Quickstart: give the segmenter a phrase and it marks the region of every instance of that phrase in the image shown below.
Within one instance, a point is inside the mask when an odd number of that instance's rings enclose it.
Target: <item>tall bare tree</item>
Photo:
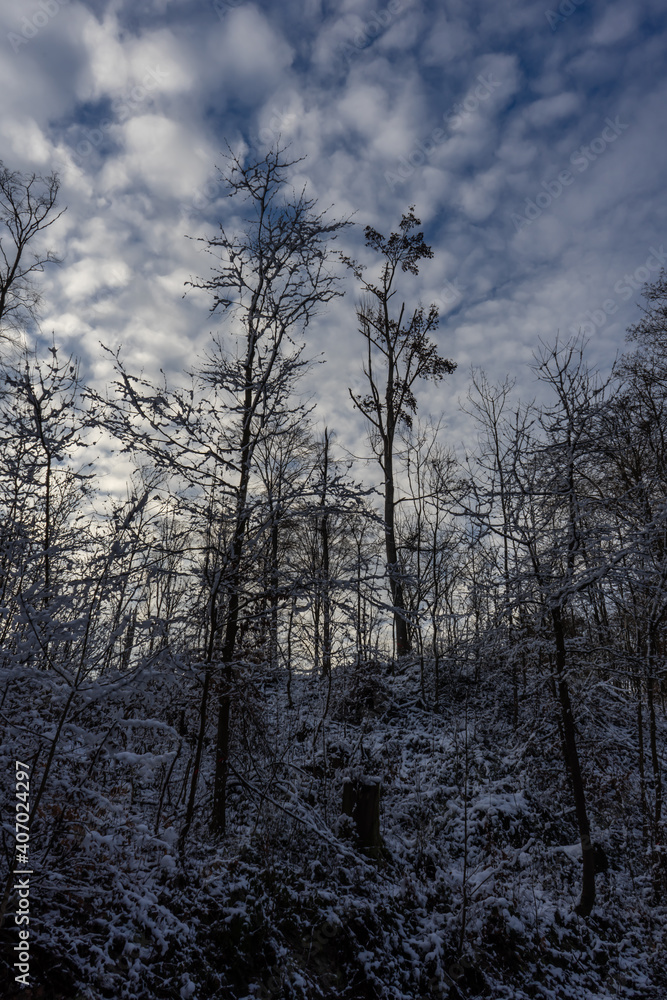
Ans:
[[[596,857],[591,832],[583,766],[568,675],[571,668],[572,651],[568,648],[568,613],[576,598],[606,576],[620,552],[611,558],[601,542],[609,533],[605,524],[606,500],[597,462],[599,423],[605,400],[605,384],[586,366],[581,340],[563,344],[557,341],[553,347],[543,346],[534,367],[540,381],[550,390],[551,401],[538,408],[534,403],[511,412],[506,408],[508,385],[493,388],[482,378],[477,379],[474,387],[480,398],[472,410],[484,428],[478,472],[484,472],[470,481],[477,501],[476,520],[502,542],[500,606],[509,622],[520,601],[517,585],[523,580],[532,593],[554,668],[550,683],[559,708],[559,725],[565,765],[570,779],[582,852],[582,890],[577,912],[588,917],[595,902]],[[504,546],[506,538],[514,550],[522,552],[511,580]]]
[[[211,312],[224,311],[238,324],[239,355],[231,358],[221,345],[201,371],[203,381],[225,392],[231,401],[235,427],[232,432],[230,458],[236,472],[234,522],[226,562],[225,588],[228,596],[223,629],[221,655],[225,676],[219,704],[212,828],[220,833],[225,831],[231,694],[241,600],[242,583],[240,575],[250,511],[248,497],[255,453],[268,423],[285,404],[296,379],[303,369],[302,349],[294,340],[304,332],[320,306],[339,294],[336,277],[331,268],[331,242],[348,223],[329,219],[315,211],[315,201],[302,193],[284,197],[290,169],[298,162],[286,159],[282,148],[271,149],[263,160],[246,164],[231,153],[221,173],[231,195],[251,208],[243,232],[232,236],[221,226],[218,236],[201,240],[216,260],[211,277],[192,283],[212,294]]]
[[[431,304],[427,312],[420,304],[410,310],[403,301],[399,309],[393,309],[393,300],[399,291],[398,282],[401,273],[419,274],[419,261],[434,257],[431,248],[425,244],[423,232],[413,232],[421,223],[411,206],[401,219],[399,230],[386,237],[368,225],[365,231],[366,245],[384,259],[378,279],[374,281],[364,278],[362,268],[349,261],[364,290],[364,296],[357,311],[360,332],[364,340],[365,358],[362,370],[370,391],[364,396],[349,390],[353,402],[371,425],[371,443],[384,477],[384,526],[386,561],[393,608],[396,650],[399,657],[411,651],[404,587],[405,581],[398,549],[395,521],[396,499],[395,438],[400,423],[410,427],[417,408],[415,388],[419,379],[438,381],[455,370],[455,363],[440,356],[437,346],[429,335],[438,327],[439,315],[436,306]]]
[[[288,189],[289,172],[299,161],[286,159],[284,148],[273,148],[262,160],[246,163],[230,151],[220,175],[239,212],[248,209],[240,231],[229,233],[221,226],[217,236],[197,238],[215,261],[211,275],[187,283],[212,295],[211,313],[226,313],[226,332],[214,338],[212,346],[193,374],[190,391],[156,386],[128,374],[117,358],[119,401],[107,420],[110,430],[150,456],[154,463],[181,480],[190,509],[198,508],[203,522],[197,527],[209,540],[205,563],[207,582],[205,639],[203,653],[204,676],[198,738],[181,847],[191,826],[207,720],[207,706],[214,673],[220,672],[214,788],[210,829],[223,834],[226,826],[226,801],[234,666],[245,613],[256,603],[256,588],[242,569],[249,555],[260,557],[266,533],[275,521],[276,491],[268,505],[253,487],[261,479],[262,443],[290,437],[305,418],[305,407],[292,396],[295,383],[308,365],[301,337],[321,306],[340,294],[331,243],[350,222],[333,220],[315,210],[316,201]],[[220,518],[220,531],[215,528],[216,511]]]

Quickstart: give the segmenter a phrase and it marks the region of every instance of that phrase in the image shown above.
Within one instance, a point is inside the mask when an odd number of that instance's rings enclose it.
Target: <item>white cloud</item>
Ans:
[[[457,18],[443,11],[439,11],[422,44],[420,55],[420,61],[423,65],[440,66],[444,63],[456,62],[463,59],[474,51],[475,35],[470,26],[465,24],[464,18]]]
[[[129,103],[141,104],[148,95],[153,97],[187,91],[194,81],[192,71],[188,64],[188,53],[181,48],[172,33],[165,29],[159,29],[145,33],[137,37],[123,33],[116,17],[109,13],[101,22],[91,16],[83,27],[81,40],[87,56],[87,68],[79,77],[78,94],[82,100],[95,101],[107,97],[118,100],[124,98]]]
[[[634,31],[637,23],[638,9],[626,2],[620,2],[609,6],[605,9],[601,20],[595,25],[592,35],[593,43],[599,45],[608,45],[613,44],[625,38]]]
[[[38,167],[48,169],[53,152],[51,145],[45,137],[41,128],[33,119],[24,117],[19,119],[7,117],[0,122],[0,136],[3,141],[3,147],[11,149],[11,159],[31,162]]]
[[[292,65],[293,51],[286,39],[274,30],[267,19],[254,4],[247,3],[242,6],[230,11],[222,22],[215,18],[205,39],[200,39],[204,44],[204,50],[197,53],[199,72],[205,76],[210,77],[225,88],[218,96],[218,100],[224,100],[228,96],[242,97],[244,101],[261,99],[265,97],[269,87],[281,81],[281,75]]]
[[[502,174],[498,168],[492,168],[491,170],[477,174],[473,181],[464,181],[461,186],[460,191],[461,204],[468,217],[475,222],[480,222],[487,218],[495,208],[498,202],[498,197],[503,185]]]
[[[174,121],[159,115],[147,114],[132,118],[123,128],[123,140],[126,154],[117,161],[111,161],[105,175],[109,188],[119,187],[124,189],[129,183],[136,182],[145,184],[149,192],[158,196],[185,199],[191,196],[197,185],[203,181],[206,171],[201,161],[191,155],[194,135],[184,123]]]
[[[535,101],[524,110],[523,115],[531,125],[537,127],[547,127],[552,125],[558,120],[572,115],[580,109],[580,98],[572,92],[563,92],[563,93]]]
[[[44,274],[45,326],[83,354],[95,378],[109,378],[108,360],[98,359],[97,341],[124,346],[132,364],[175,371],[190,363],[220,320],[208,317],[208,296],[198,291],[181,298],[185,279],[207,272],[209,261],[185,235],[212,233],[217,223],[241,224],[212,169],[227,139],[237,148],[269,142],[280,133],[293,143],[291,155],[308,155],[293,176],[338,217],[355,212],[359,228],[342,239],[339,246],[369,264],[375,263],[363,247],[363,224],[390,232],[409,203],[416,203],[436,255],[406,287],[408,296],[430,301],[447,279],[463,289],[444,304],[440,341],[460,365],[456,385],[464,386],[466,363],[483,360],[492,377],[522,364],[539,334],[549,336],[598,304],[615,275],[638,266],[664,231],[665,92],[651,67],[664,49],[664,36],[640,38],[635,3],[609,4],[592,13],[593,27],[584,29],[583,11],[551,33],[541,6],[522,0],[482,3],[412,4],[363,47],[341,55],[340,46],[387,4],[348,0],[331,14],[322,6],[240,4],[220,19],[211,5],[155,0],[143,5],[99,0],[96,11],[74,1],[15,54],[8,45],[0,67],[5,112],[0,130],[7,165],[42,171],[58,165],[63,175],[62,203],[70,209],[50,234],[67,261]],[[353,436],[358,425],[348,409],[344,390],[359,367],[353,310],[356,288],[349,281],[350,295],[322,315],[310,332],[314,353],[325,348],[331,361],[313,377],[328,422]],[[571,152],[599,136],[606,116],[619,114],[632,126],[530,225],[517,234],[510,217],[568,165]],[[610,358],[622,344],[622,330],[636,314],[633,298],[599,334]],[[493,90],[453,127],[447,115],[475,91],[480,74],[493,79]],[[110,114],[113,123],[89,155],[72,158],[84,130],[102,130],[96,115]],[[15,5],[0,1],[0,35],[21,21]],[[414,165],[394,185],[384,178],[413,154]],[[430,405],[451,407],[450,393],[427,395]],[[444,132],[420,158],[418,150],[439,126]],[[111,113],[95,105],[112,99]]]

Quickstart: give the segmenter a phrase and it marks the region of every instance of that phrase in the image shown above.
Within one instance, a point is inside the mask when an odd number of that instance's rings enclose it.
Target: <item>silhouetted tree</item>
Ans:
[[[34,249],[32,245],[40,232],[51,226],[63,213],[55,213],[59,184],[58,176],[54,173],[44,177],[10,170],[0,161],[0,329],[21,330],[27,322],[35,319],[40,297],[32,279],[35,274],[42,271],[46,263],[60,263],[61,259],[51,250]]]
[[[396,650],[400,657],[411,649],[404,591],[404,574],[398,550],[395,523],[396,498],[395,437],[400,423],[410,427],[417,408],[415,388],[419,379],[438,381],[455,370],[457,365],[441,356],[429,335],[438,326],[439,318],[437,307],[431,304],[428,312],[420,305],[409,311],[404,301],[392,314],[392,300],[397,293],[399,273],[419,274],[419,261],[433,257],[432,249],[424,243],[423,232],[412,232],[421,224],[411,207],[401,218],[399,230],[385,237],[368,225],[365,231],[366,245],[385,259],[376,282],[363,277],[363,269],[349,261],[362,285],[365,295],[357,311],[360,332],[366,343],[363,371],[370,392],[363,396],[349,390],[353,403],[370,423],[372,448],[384,475],[384,527],[386,560],[393,608]]]

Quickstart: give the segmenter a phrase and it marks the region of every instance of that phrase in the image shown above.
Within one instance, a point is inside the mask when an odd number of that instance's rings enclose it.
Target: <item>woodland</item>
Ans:
[[[356,226],[291,189],[288,151],[276,147],[256,163],[230,155],[220,172],[242,226],[200,239],[210,271],[189,284],[210,297],[209,349],[179,378],[134,370],[120,350],[101,346],[115,377],[100,388],[59,345],[36,337],[40,272],[59,263],[44,243],[60,211],[58,178],[0,169],[0,762],[1,992],[24,1000],[326,998],[578,999],[665,998],[667,856],[664,811],[667,668],[667,272],[648,285],[625,349],[608,373],[590,365],[585,340],[535,331],[534,399],[519,399],[512,379],[494,384],[476,367],[464,405],[472,434],[463,449],[418,404],[426,382],[447,386],[457,362],[441,355],[438,309],[419,303],[415,275],[432,255],[412,206],[389,235],[365,227],[362,264],[337,248],[363,242]],[[344,278],[357,288],[348,323],[357,336],[359,381],[338,400],[366,429],[361,475],[331,428],[318,426],[300,385],[317,352],[317,320],[343,291]],[[104,467],[129,469],[125,493],[105,487]],[[16,869],[29,871],[29,909],[17,890]],[[17,949],[29,954],[29,974],[19,979]]]

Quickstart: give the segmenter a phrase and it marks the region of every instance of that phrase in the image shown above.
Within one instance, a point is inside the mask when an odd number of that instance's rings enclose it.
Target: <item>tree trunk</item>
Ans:
[[[331,615],[330,572],[329,533],[328,516],[326,512],[321,517],[320,528],[322,555],[322,602],[323,624],[322,649],[322,673],[326,676],[330,675],[331,667]],[[328,479],[329,441],[328,427],[324,430],[323,482],[322,506],[326,511],[326,494]]]
[[[384,454],[385,488],[385,500],[384,509],[386,560],[393,608],[396,651],[398,657],[408,654],[411,650],[406,619],[401,567],[399,563],[395,533],[395,510],[393,464],[393,436],[388,435],[385,441]]]
[[[221,659],[224,665],[224,682],[219,704],[216,749],[216,761],[211,822],[211,832],[222,834],[226,833],[226,795],[230,733],[231,693],[233,666],[239,622],[239,610],[240,570],[248,515],[246,507],[252,457],[251,440],[251,427],[253,396],[252,378],[255,349],[255,334],[251,328],[248,338],[248,352],[246,361],[243,418],[240,447],[241,461],[241,472],[237,496],[235,526],[229,561],[229,589],[230,593]]]
[[[582,851],[582,862],[583,866],[581,898],[576,910],[581,916],[589,916],[595,901],[595,852],[590,836],[590,825],[588,820],[584,786],[577,745],[575,727],[567,681],[565,676],[566,662],[565,639],[561,608],[557,606],[553,608],[551,613],[556,647],[556,666],[558,699],[560,704],[566,765],[571,778],[575,804],[575,810]]]
[[[662,778],[660,757],[658,751],[657,740],[656,717],[654,699],[654,691],[655,677],[651,672],[647,679],[647,698],[649,718],[649,740],[653,774],[654,792],[653,837],[654,843],[660,841],[660,828],[662,816]]]
[[[226,791],[228,771],[228,760],[230,735],[231,693],[233,674],[232,665],[235,651],[239,612],[238,573],[232,575],[231,589],[225,638],[222,654],[224,669],[223,689],[219,699],[216,747],[216,761],[214,783],[212,815],[210,824],[212,832],[222,834],[226,833]]]
[[[270,664],[273,671],[278,667],[278,608],[279,600],[278,596],[279,582],[279,561],[278,557],[279,541],[278,510],[274,514],[274,520],[271,531],[271,558],[270,581]]]
[[[342,807],[343,813],[354,819],[359,847],[365,852],[377,857],[382,850],[383,844],[380,832],[380,810],[381,788],[380,782],[369,779],[347,780],[343,786],[343,794]]]
[[[195,800],[206,729],[207,707],[211,673],[211,666],[209,662],[206,666],[200,709],[200,722],[195,753],[193,774],[186,811],[185,821],[179,837],[178,846],[179,853],[183,853],[186,841],[194,816]]]
[[[646,786],[645,763],[643,710],[642,702],[643,696],[643,691],[641,677],[637,682],[637,721],[639,764],[639,777],[640,799],[642,822],[642,843],[645,849],[649,840],[648,813],[648,807]]]

